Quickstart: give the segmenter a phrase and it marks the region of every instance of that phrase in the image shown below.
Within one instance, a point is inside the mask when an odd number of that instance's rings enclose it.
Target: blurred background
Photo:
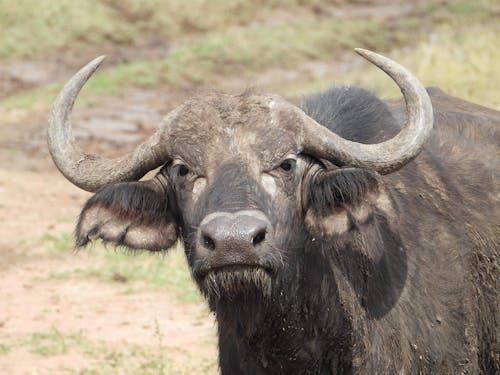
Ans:
[[[113,157],[128,151],[154,131],[163,115],[187,98],[210,89],[239,93],[249,87],[280,94],[293,101],[334,84],[357,84],[378,92],[384,99],[400,96],[390,79],[356,55],[352,48],[363,47],[382,53],[407,66],[426,86],[438,86],[451,94],[500,110],[500,2],[496,0],[425,0],[415,1],[379,0],[252,0],[141,0],[0,0],[0,374],[217,374],[217,358],[214,322],[190,279],[180,248],[166,255],[132,254],[99,245],[74,253],[72,231],[80,209],[89,195],[70,184],[58,173],[49,158],[45,141],[46,118],[51,104],[65,80],[95,56],[105,54],[109,57],[81,93],[73,115],[76,136],[85,150]]]

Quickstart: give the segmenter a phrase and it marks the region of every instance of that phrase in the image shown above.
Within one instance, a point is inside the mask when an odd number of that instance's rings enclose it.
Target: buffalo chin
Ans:
[[[256,292],[264,297],[269,297],[271,293],[272,278],[270,272],[261,266],[229,266],[210,270],[201,281],[200,286],[204,295],[209,298],[232,298],[237,296]]]

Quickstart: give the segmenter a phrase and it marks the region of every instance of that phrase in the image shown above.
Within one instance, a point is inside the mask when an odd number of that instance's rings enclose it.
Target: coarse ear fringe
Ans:
[[[85,205],[80,215],[76,230],[76,247],[83,247],[96,238],[100,239],[105,243],[111,243],[119,247],[123,246],[132,249],[138,250],[142,249],[154,251],[166,250],[174,245],[177,239],[177,225],[168,206],[167,193],[154,190],[151,181],[141,182],[120,183],[107,186],[96,193]]]
[[[364,226],[374,222],[377,215],[387,216],[390,223],[394,223],[396,218],[389,218],[395,214],[393,203],[386,190],[379,175],[375,171],[367,169],[348,168],[344,169],[326,170],[316,176],[309,185],[307,193],[307,203],[305,215],[305,222],[308,229],[313,236],[326,239],[345,234],[353,230],[359,230]]]
[[[327,170],[316,176],[308,190],[307,201],[307,207],[311,208],[319,214],[325,214],[333,208],[348,205],[354,205],[362,203],[366,199],[369,194],[378,195],[379,177],[375,171],[367,169],[349,168],[345,169]]]
[[[158,215],[166,214],[168,204],[165,193],[154,190],[149,180],[144,182],[140,182],[118,183],[107,186],[100,190],[92,197],[87,202],[83,210],[98,202],[105,207],[113,210],[115,214],[121,217],[132,216],[142,213],[144,219]]]

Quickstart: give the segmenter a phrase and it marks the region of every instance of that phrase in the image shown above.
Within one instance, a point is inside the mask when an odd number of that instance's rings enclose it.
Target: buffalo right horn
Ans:
[[[383,142],[375,144],[364,144],[347,140],[330,131],[302,112],[303,120],[302,136],[303,148],[306,153],[331,161],[341,166],[367,167],[375,170],[382,174],[386,174],[396,171],[414,158],[420,151],[430,135],[433,125],[433,113],[432,104],[426,90],[416,78],[402,66],[388,58],[370,51],[358,48],[355,51],[369,61],[387,73],[395,82],[402,92],[406,105],[406,120],[400,132],[394,137]]]
[[[57,167],[66,178],[74,184],[87,191],[94,192],[106,185],[117,182],[138,180],[149,171],[164,164],[169,158],[166,145],[169,124],[176,115],[177,111],[172,111],[165,119],[156,133],[139,146],[131,153],[115,159],[107,159],[82,152],[76,144],[72,133],[71,114],[74,103],[82,87],[103,61],[106,56],[100,56],[90,62],[72,77],[66,84],[59,94],[52,107],[49,119],[47,134],[48,147],[52,158]]]

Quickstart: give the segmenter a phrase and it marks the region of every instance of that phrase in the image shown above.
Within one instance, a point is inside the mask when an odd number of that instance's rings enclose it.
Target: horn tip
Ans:
[[[354,51],[361,56],[365,58],[368,58],[366,57],[375,53],[371,51],[363,48],[355,48]]]
[[[102,55],[95,58],[88,63],[74,76],[72,80],[76,77],[78,77],[78,80],[80,80],[82,76],[83,78],[82,84],[92,75],[94,74],[101,64],[106,57],[106,55]]]
[[[100,65],[104,60],[107,56],[108,55],[101,55],[97,57],[90,62],[89,65],[91,65],[96,68],[100,66]]]

